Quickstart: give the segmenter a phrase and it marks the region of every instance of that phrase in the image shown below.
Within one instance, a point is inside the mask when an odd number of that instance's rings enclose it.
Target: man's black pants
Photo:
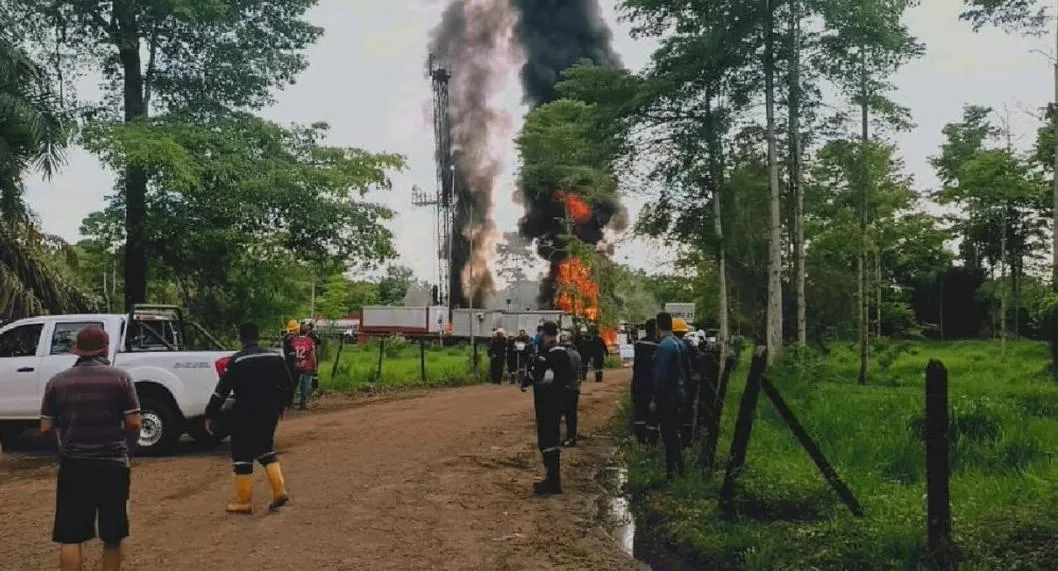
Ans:
[[[491,382],[498,384],[502,382],[503,372],[505,362],[503,357],[490,357],[490,364]]]
[[[118,546],[129,534],[128,504],[130,484],[130,469],[126,459],[89,459],[61,458],[57,480],[56,511],[53,530],[53,541],[62,544],[78,544],[94,539],[98,535],[107,546]]]
[[[277,457],[274,447],[274,436],[279,418],[278,412],[270,410],[260,410],[256,411],[237,411],[233,419],[231,442],[231,450],[233,470],[236,475],[247,475],[252,474],[254,461],[259,462],[262,466],[266,466],[277,461]]]
[[[678,407],[669,404],[669,406],[662,405],[659,410],[661,435],[664,445],[666,461],[666,471],[668,476],[683,475],[684,469],[682,452],[683,448],[680,431],[681,425],[681,415]]]
[[[634,434],[640,444],[656,442],[657,434],[657,422],[655,416],[650,410],[652,395],[649,393],[642,394],[637,392],[632,395],[633,405]]]
[[[560,439],[561,399],[560,389],[550,386],[534,385],[534,406],[536,422],[538,446],[542,453],[546,453],[559,450]]]
[[[577,436],[578,409],[580,392],[579,388],[577,389],[568,388],[564,389],[563,404],[561,412],[561,416],[565,418],[566,426],[566,440],[575,440]]]
[[[594,372],[595,382],[602,382],[603,378],[603,372],[605,360],[603,355],[596,355],[592,360],[592,365]]]

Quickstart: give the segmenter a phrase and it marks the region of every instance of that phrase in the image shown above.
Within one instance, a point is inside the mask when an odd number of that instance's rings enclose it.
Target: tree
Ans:
[[[867,383],[869,354],[869,303],[867,256],[870,201],[874,182],[867,168],[872,116],[882,119],[882,125],[900,128],[910,127],[909,111],[884,96],[893,89],[887,78],[901,66],[921,54],[924,48],[911,34],[901,19],[912,0],[840,0],[827,4],[823,12],[824,26],[827,32],[821,40],[824,74],[838,85],[860,112],[859,137],[864,157],[859,177],[858,238],[857,278],[860,358],[859,383]],[[880,273],[880,258],[875,258],[876,272]],[[882,309],[879,299],[876,303],[876,313]]]
[[[328,319],[341,319],[352,313],[360,311],[366,305],[374,305],[379,303],[379,284],[362,281],[351,281],[340,273],[334,273],[324,281],[322,294],[316,299],[317,311]]]
[[[23,173],[35,167],[49,177],[63,160],[63,151],[68,140],[68,129],[53,93],[45,70],[36,64],[0,30],[0,320],[13,319],[51,312],[56,313],[86,311],[95,307],[95,301],[81,292],[53,264],[47,248],[50,241],[60,247],[66,246],[40,232],[32,213],[23,201]]]
[[[387,267],[386,274],[378,283],[378,291],[379,303],[385,305],[398,305],[403,304],[405,296],[410,288],[415,282],[414,273],[410,268],[395,265]]]
[[[10,0],[10,9],[26,38],[44,52],[72,54],[62,62],[71,77],[82,70],[101,69],[106,80],[105,97],[90,117],[94,121],[149,124],[152,107],[167,112],[179,110],[208,115],[231,109],[258,109],[271,102],[271,89],[290,83],[307,64],[302,52],[323,33],[302,18],[317,0],[208,0],[193,2],[178,0],[52,0],[44,4],[36,0]],[[125,231],[125,305],[143,302],[147,295],[149,222],[148,217],[149,172],[140,164],[117,165],[121,174]],[[143,129],[140,136],[147,139],[151,131]]]
[[[1005,341],[1008,316],[1008,288],[1007,271],[1011,272],[1015,307],[1021,307],[1018,301],[1026,260],[1041,244],[1045,221],[1037,213],[1043,209],[1044,186],[1032,169],[1029,157],[1021,156],[1012,148],[1008,130],[1005,145],[1001,140],[1002,130],[992,124],[992,109],[978,106],[966,106],[961,122],[947,125],[944,129],[946,140],[939,155],[931,159],[944,186],[936,193],[936,200],[941,204],[958,206],[962,212],[954,218],[954,228],[963,236],[965,263],[972,267],[982,267],[986,261],[993,267],[1000,266],[1000,278],[995,296],[999,301],[999,322],[1000,338]],[[1019,333],[1015,310],[1015,336]]]
[[[115,167],[137,167],[148,173],[152,215],[147,231],[147,243],[157,255],[158,269],[153,275],[176,283],[182,297],[197,316],[226,327],[246,318],[251,313],[281,307],[281,315],[295,310],[299,299],[307,299],[305,274],[314,266],[369,269],[393,257],[392,234],[382,223],[393,215],[387,208],[362,200],[370,190],[390,188],[389,171],[403,168],[404,160],[400,156],[325,145],[326,125],[298,126],[288,129],[253,116],[238,114],[217,117],[194,126],[176,116],[133,123],[92,127],[84,136],[87,146]],[[91,237],[105,243],[122,242],[124,195],[119,192],[104,213],[89,218]]]

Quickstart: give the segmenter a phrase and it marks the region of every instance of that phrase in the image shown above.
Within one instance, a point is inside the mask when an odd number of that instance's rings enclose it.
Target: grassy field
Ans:
[[[447,347],[427,346],[425,356],[426,380],[422,380],[419,345],[387,341],[383,351],[381,377],[377,376],[379,346],[377,342],[364,345],[346,345],[342,350],[338,366],[334,368],[338,345],[331,342],[321,354],[320,386],[326,390],[338,392],[358,392],[378,388],[395,389],[467,385],[483,381],[487,376],[487,363],[486,348],[479,347],[479,371],[476,380],[471,370],[470,348],[466,346]]]
[[[849,515],[767,400],[762,395],[739,490],[739,519],[729,524],[719,516],[716,499],[723,472],[703,479],[691,459],[688,478],[667,485],[664,481],[664,463],[660,451],[641,449],[626,438],[622,450],[629,467],[629,486],[638,513],[653,524],[653,533],[696,568],[799,569],[914,569],[923,566],[925,549],[924,446],[920,434],[924,413],[924,368],[929,358],[939,358],[949,370],[953,430],[951,487],[954,539],[962,555],[962,569],[1053,569],[1058,560],[1058,386],[1049,378],[1047,347],[1039,343],[1008,343],[1004,354],[996,342],[894,343],[879,347],[873,360],[870,386],[857,386],[858,360],[852,345],[833,346],[828,355],[808,354],[799,366],[792,355],[776,364],[768,374],[867,512],[862,520]],[[744,364],[733,375],[724,413],[719,463],[725,466],[747,368]]]

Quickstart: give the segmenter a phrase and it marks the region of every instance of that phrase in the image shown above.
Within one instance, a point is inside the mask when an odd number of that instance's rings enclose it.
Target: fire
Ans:
[[[556,190],[553,195],[557,200],[565,204],[569,216],[572,221],[579,224],[588,221],[592,215],[592,209],[590,204],[581,197],[575,194],[568,192]]]
[[[559,263],[557,278],[557,292],[555,298],[555,307],[569,313],[593,320],[598,318],[598,287],[593,279],[591,268],[579,258],[571,257]]]

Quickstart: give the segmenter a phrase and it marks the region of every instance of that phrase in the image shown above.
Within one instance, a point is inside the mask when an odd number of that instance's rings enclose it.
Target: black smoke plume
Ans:
[[[602,16],[597,0],[510,0],[518,16],[514,38],[524,54],[525,60],[521,73],[525,102],[534,108],[557,99],[555,87],[563,72],[585,58],[600,66],[621,66],[620,59],[611,47],[612,35]],[[565,205],[552,194],[556,189],[526,187],[523,181],[521,193],[526,212],[519,224],[519,232],[527,238],[536,240],[539,255],[550,262],[550,271],[541,284],[540,300],[544,305],[553,303],[558,266],[565,257]],[[603,231],[623,209],[615,198],[595,202],[592,206],[593,218],[575,226],[574,234],[585,243],[596,245],[603,239]]]
[[[441,22],[431,33],[430,47],[437,60],[450,68],[449,103],[453,162],[455,166],[455,194],[456,198],[451,267],[452,293],[450,301],[453,307],[484,307],[485,299],[495,288],[487,262],[490,246],[495,233],[495,225],[491,216],[493,186],[502,169],[500,159],[491,146],[493,135],[510,129],[510,117],[491,107],[488,100],[503,88],[504,73],[511,65],[510,35],[515,17],[508,0],[455,0],[444,11]]]

